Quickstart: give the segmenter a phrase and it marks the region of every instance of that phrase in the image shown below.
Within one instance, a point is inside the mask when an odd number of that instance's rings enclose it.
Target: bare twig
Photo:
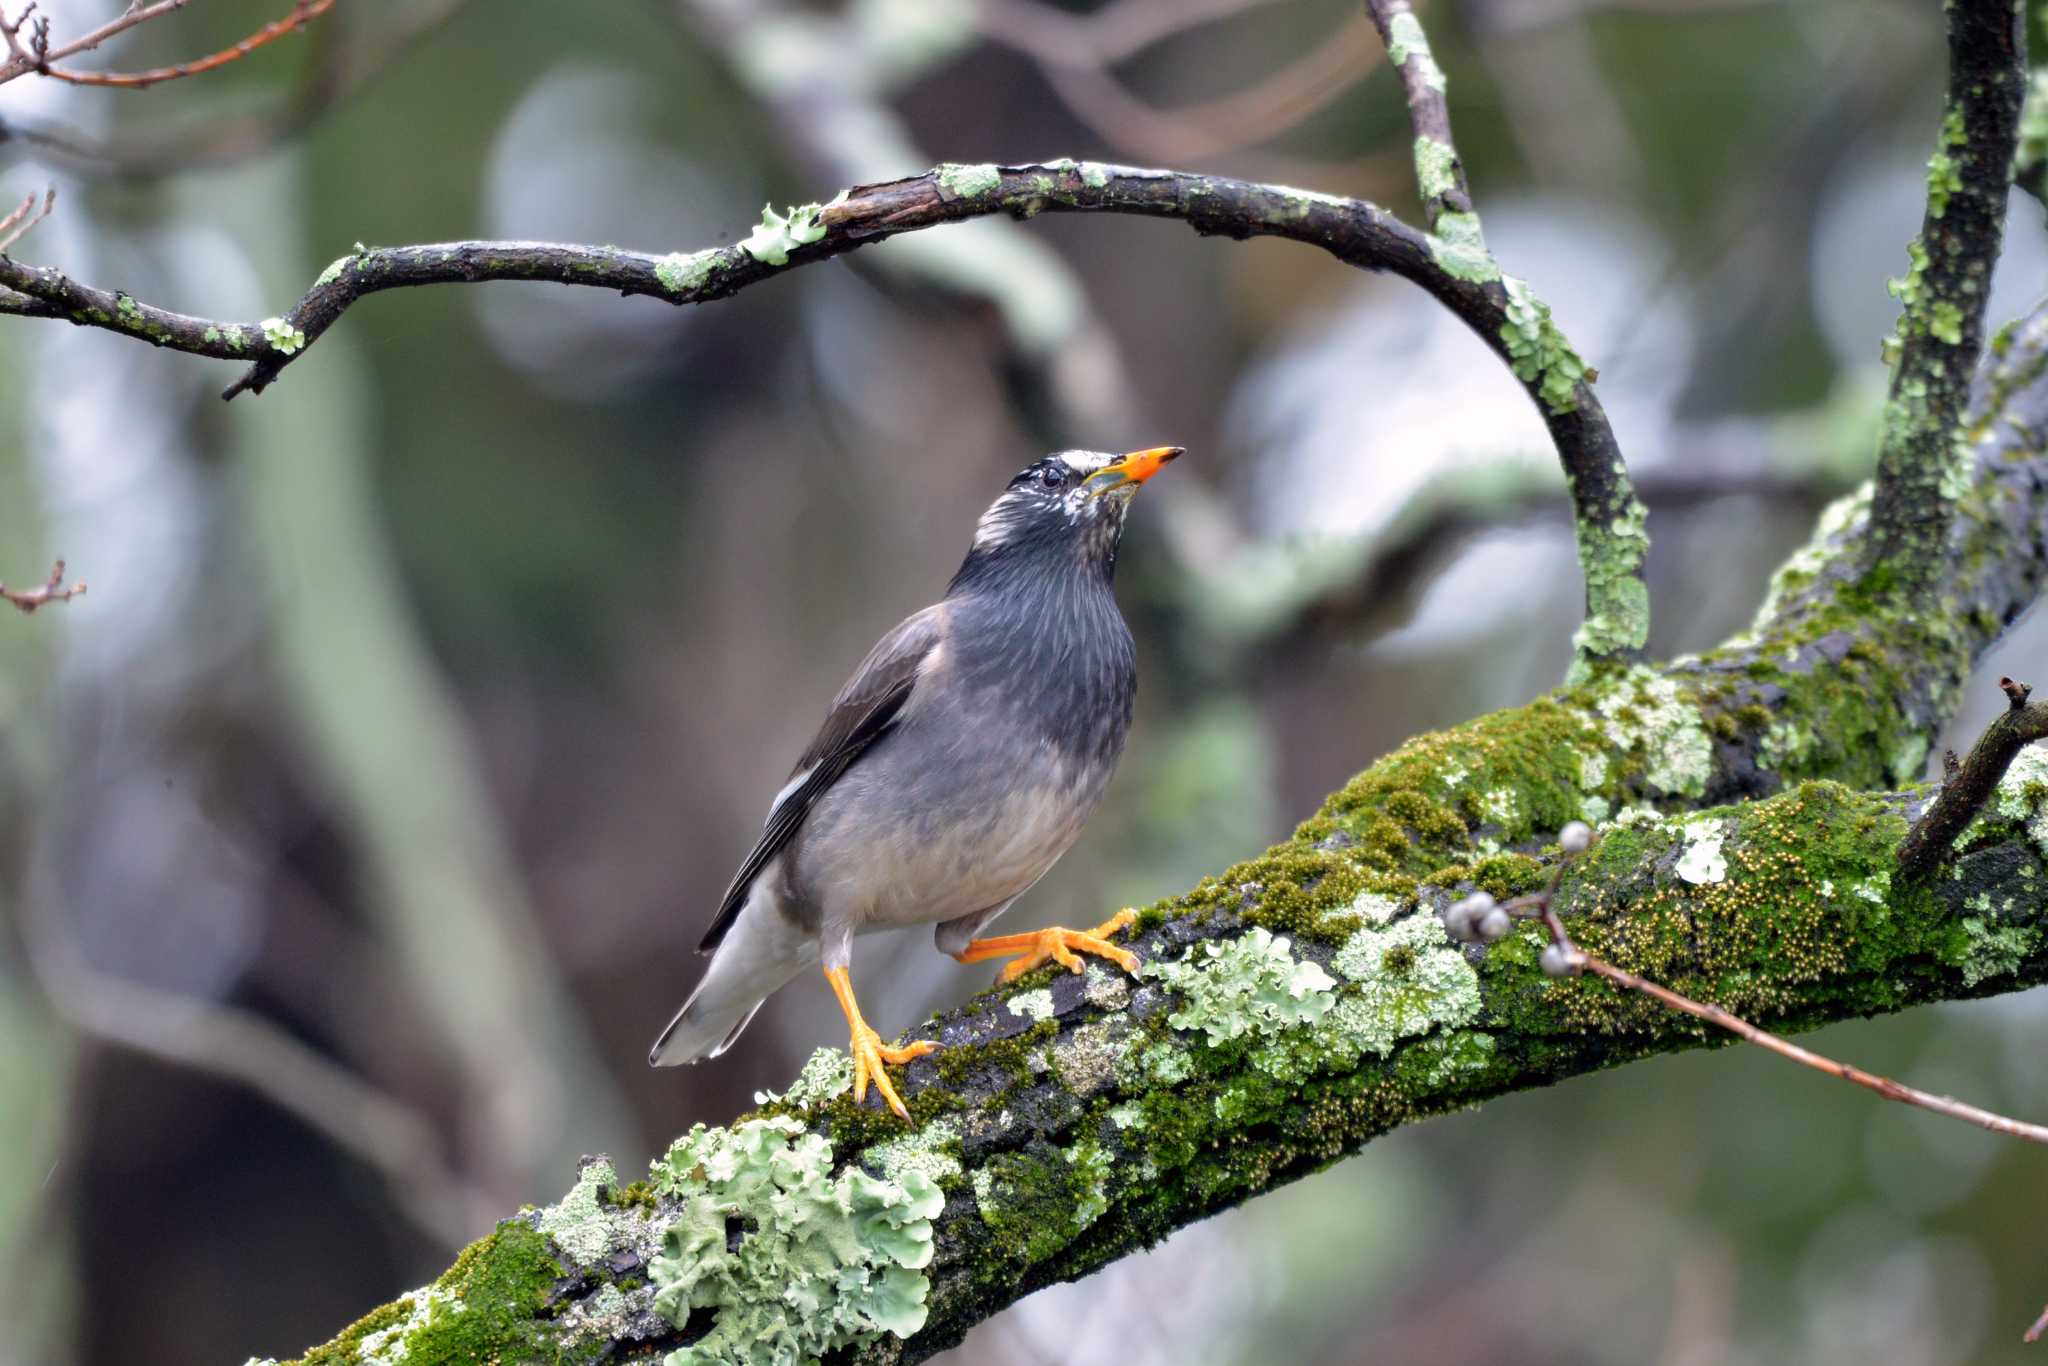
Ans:
[[[1946,770],[1943,788],[1912,828],[1897,854],[1901,874],[1910,879],[1923,879],[1935,873],[1947,859],[1954,844],[1998,786],[2012,760],[2027,744],[2048,737],[2048,703],[2029,704],[2030,685],[2003,678],[1998,681],[2008,698],[2009,708],[1992,722],[1959,766]]]
[[[2044,1308],[2041,1314],[2023,1336],[2023,1340],[2028,1343],[2038,1342],[2048,1331],[2048,1308]]]
[[[48,603],[66,601],[87,592],[87,585],[83,581],[64,587],[65,562],[59,558],[46,582],[30,589],[12,591],[0,582],[0,601],[9,602],[25,614],[31,614]]]
[[[46,69],[49,64],[97,47],[111,37],[182,8],[190,0],[158,0],[149,4],[131,3],[120,15],[80,38],[54,49],[47,45],[47,20],[37,20],[38,36],[27,51],[19,44],[18,33],[36,7],[34,3],[29,3],[10,25],[0,13],[0,33],[4,33],[10,53],[9,61],[0,65],[0,85],[29,73]]]
[[[335,0],[298,0],[291,14],[271,23],[224,49],[192,61],[130,73],[104,72],[76,72],[44,64],[40,74],[75,85],[137,89],[168,81],[201,74],[226,65],[291,32],[331,9]]]
[[[39,210],[36,196],[30,193],[16,209],[0,219],[0,253],[27,234],[52,211],[56,196],[56,188],[52,186],[46,190]]]
[[[1982,348],[1987,282],[1998,258],[2027,82],[2024,9],[2003,0],[1956,0],[1948,6],[1949,75],[1945,113],[1929,168],[1927,201],[1920,236],[1909,246],[1910,271],[1891,285],[1903,306],[1895,337],[1886,344],[1895,364],[1881,433],[1872,510],[1873,535],[1866,564],[1876,585],[1921,598],[1934,586],[1951,512],[1959,493],[1957,432],[1968,407],[1971,378]]]

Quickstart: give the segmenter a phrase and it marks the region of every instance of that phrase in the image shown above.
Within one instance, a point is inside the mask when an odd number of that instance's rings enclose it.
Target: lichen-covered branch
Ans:
[[[1548,884],[1556,831],[1572,819],[1601,824],[1600,842],[1566,871],[1554,903],[1579,943],[1611,964],[1779,1032],[2048,981],[2048,782],[2036,763],[2015,763],[1934,880],[1897,877],[1897,856],[1928,795],[1877,784],[1953,704],[1951,678],[2034,597],[2048,569],[2048,546],[2029,534],[1990,554],[1986,541],[2048,518],[2046,313],[2019,329],[1982,388],[1972,489],[1954,516],[1946,565],[1960,618],[1936,633],[1854,600],[1869,498],[1846,502],[1780,577],[1753,633],[1705,659],[1619,671],[1407,744],[1358,775],[1283,844],[1143,913],[1131,941],[1143,964],[1134,978],[1096,962],[1081,976],[1046,969],[912,1031],[946,1046],[904,1070],[912,1125],[847,1099],[845,1055],[821,1049],[793,1088],[727,1128],[693,1130],[635,1184],[594,1163],[557,1205],[503,1223],[435,1284],[380,1309],[304,1359],[325,1364],[423,1358],[573,1361],[662,1355],[678,1366],[756,1358],[915,1362],[1039,1286],[1081,1276],[1194,1220],[1305,1174],[1399,1125],[1598,1068],[1721,1040],[1710,1025],[1604,981],[1546,977],[1534,926],[1481,950],[1451,943],[1439,913],[1472,886],[1504,899]]]
[[[1550,309],[1523,281],[1504,274],[1489,251],[1453,135],[1446,96],[1447,79],[1408,0],[1366,0],[1366,7],[1402,83],[1414,134],[1414,163],[1433,254],[1446,270],[1478,282],[1497,294],[1508,320],[1501,333],[1518,378],[1539,381],[1533,393],[1550,422],[1573,502],[1577,548],[1586,588],[1586,616],[1575,638],[1574,679],[1602,662],[1639,660],[1649,637],[1650,605],[1644,566],[1648,555],[1645,508],[1636,495],[1619,446],[1590,385],[1597,373],[1584,363],[1552,321]]]
[[[1936,148],[1930,160],[1925,214],[1920,234],[1909,246],[1909,271],[1890,286],[1903,306],[1895,337],[1886,342],[1894,367],[1880,438],[1877,481],[1866,567],[1877,586],[1933,606],[1950,510],[1969,484],[1969,455],[1959,434],[1984,333],[1984,310],[2000,248],[2027,84],[2024,7],[2007,0],[1956,0],[1947,6],[1949,65],[1948,90]]]
[[[1387,1130],[1505,1093],[1724,1038],[1702,1022],[1595,978],[1553,981],[1537,964],[1547,936],[1534,924],[1484,950],[1454,945],[1438,916],[1455,888],[1475,883],[1512,895],[1544,880],[1546,857],[1507,852],[1457,862],[1465,828],[1458,785],[1442,775],[1389,805],[1420,825],[1399,851],[1386,842],[1387,809],[1336,798],[1288,845],[1145,913],[1133,942],[1144,964],[1134,979],[1098,962],[1079,975],[1048,968],[913,1031],[947,1046],[905,1070],[912,1126],[849,1101],[844,1054],[820,1049],[792,1089],[728,1128],[692,1130],[635,1185],[596,1162],[559,1204],[504,1223],[437,1284],[384,1308],[304,1359],[312,1362],[424,1359],[576,1362],[664,1352],[672,1366],[771,1360],[918,1361],[951,1344],[1002,1306],[1051,1282],[1077,1278],[1188,1223],[1315,1170]],[[1566,876],[1557,903],[1579,941],[1601,958],[1784,1031],[2048,981],[2048,856],[2039,834],[2048,788],[2012,784],[2018,816],[1999,815],[1973,832],[1953,876],[1931,887],[1892,878],[1913,798],[1816,783],[1742,807],[1612,822],[1595,851]]]
[[[1315,245],[1350,265],[1394,273],[1419,285],[1475,331],[1512,369],[1542,413],[1572,488],[1589,609],[1578,639],[1582,662],[1638,657],[1648,629],[1648,600],[1639,571],[1647,547],[1641,503],[1634,496],[1614,435],[1587,381],[1591,375],[1551,320],[1549,307],[1484,254],[1462,252],[1365,201],[1223,177],[1064,160],[1022,165],[946,165],[908,179],[855,187],[829,203],[767,213],[750,237],[737,244],[663,256],[608,247],[512,242],[460,242],[357,250],[332,262],[291,310],[253,323],[188,316],[141,302],[125,292],[88,286],[53,268],[29,266],[0,255],[0,314],[70,321],[201,356],[251,362],[223,397],[265,389],[357,301],[385,289],[512,279],[589,286],[681,304],[720,300],[781,273],[908,232],[1000,213],[1024,220],[1048,212],[1118,213],[1181,220],[1200,233],[1234,237],[1273,236]]]

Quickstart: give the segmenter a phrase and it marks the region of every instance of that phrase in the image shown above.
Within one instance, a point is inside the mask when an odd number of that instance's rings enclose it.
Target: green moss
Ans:
[[[1952,154],[1952,149],[1959,149],[1968,145],[1962,108],[1952,104],[1945,115],[1941,140],[1928,165],[1927,194],[1927,212],[1930,217],[1940,219],[1944,217],[1950,197],[1963,189],[1960,164]]]

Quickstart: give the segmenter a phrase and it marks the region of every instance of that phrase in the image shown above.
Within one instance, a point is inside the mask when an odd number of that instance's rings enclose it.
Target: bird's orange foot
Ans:
[[[938,1050],[941,1045],[930,1041],[919,1041],[900,1047],[884,1044],[874,1029],[862,1023],[856,1025],[851,1036],[850,1050],[854,1064],[853,1097],[856,1104],[863,1102],[871,1080],[882,1099],[895,1114],[908,1121],[908,1111],[887,1075],[883,1064],[900,1065]]]
[[[1125,909],[1091,931],[1078,931],[1059,928],[974,940],[957,956],[964,964],[1012,954],[1019,955],[1004,967],[997,981],[1005,984],[1048,962],[1057,962],[1078,974],[1086,967],[1076,953],[1086,953],[1114,961],[1126,972],[1135,973],[1140,963],[1134,954],[1108,942],[1108,937],[1125,929],[1138,918],[1135,910]]]

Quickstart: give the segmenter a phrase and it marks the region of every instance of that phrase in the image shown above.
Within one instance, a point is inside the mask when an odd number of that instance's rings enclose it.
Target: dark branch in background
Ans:
[[[330,9],[335,0],[299,0],[290,15],[271,23],[224,49],[191,61],[130,73],[106,72],[77,72],[42,64],[38,68],[39,74],[75,85],[138,89],[168,81],[202,74],[226,65],[297,29]]]
[[[61,559],[56,562],[48,579],[33,589],[9,589],[0,582],[0,600],[11,604],[25,614],[32,614],[40,608],[54,602],[61,602],[86,593],[88,585],[81,581],[66,587],[64,583],[65,563]]]
[[[170,126],[124,128],[119,137],[100,142],[59,124],[0,121],[0,146],[12,139],[62,158],[77,174],[156,180],[193,169],[229,165],[269,150],[309,130],[331,111],[361,92],[464,6],[465,0],[419,0],[365,41],[345,42],[341,36],[347,27],[340,12],[309,34],[316,50],[296,88],[276,108],[199,119]]]
[[[1968,482],[1968,453],[1958,436],[1982,342],[1992,272],[1998,259],[2027,83],[2024,10],[2004,0],[1952,0],[1947,9],[1949,58],[1947,98],[1936,149],[1930,160],[1926,208],[1920,235],[1909,245],[1910,271],[1890,286],[1903,305],[1895,337],[1885,343],[1895,365],[1880,438],[1868,569],[1878,585],[1920,600],[1933,592],[1951,509]]]
[[[1250,87],[1194,105],[1162,110],[1134,95],[1110,70],[1114,65],[1173,35],[1244,12],[1271,0],[1235,0],[1207,6],[1148,5],[1143,11],[1114,7],[1089,14],[1072,14],[1035,0],[981,0],[976,23],[984,37],[1031,58],[1069,113],[1111,144],[1143,156],[1166,161],[1184,161],[1217,156],[1266,142],[1293,128],[1357,85],[1370,68],[1372,35],[1363,16],[1355,16],[1303,54]]]
[[[1434,257],[1449,271],[1483,284],[1500,301],[1506,321],[1500,330],[1508,361],[1543,410],[1562,461],[1573,502],[1578,553],[1586,589],[1586,619],[1575,636],[1574,677],[1600,662],[1640,660],[1648,640],[1650,605],[1644,566],[1648,551],[1645,508],[1635,494],[1622,453],[1591,385],[1598,373],[1583,362],[1551,320],[1550,308],[1521,281],[1503,273],[1489,252],[1454,141],[1446,98],[1447,80],[1408,0],[1366,0],[1366,6],[1401,80],[1415,134],[1414,161]]]
[[[1955,843],[1998,786],[2013,759],[2029,743],[2048,737],[2048,704],[2029,704],[2030,686],[2002,677],[1999,684],[2009,699],[2009,709],[1993,721],[1960,766],[1947,774],[1941,791],[1914,826],[1899,855],[1900,873],[1910,879],[1925,879],[1936,873],[1948,858]]]
[[[1461,257],[1445,261],[1445,244],[1365,201],[1219,177],[1064,160],[1015,166],[943,166],[917,177],[851,189],[830,204],[770,216],[741,244],[663,257],[611,248],[525,243],[464,242],[362,250],[334,261],[290,312],[254,323],[214,320],[177,313],[0,256],[0,284],[23,298],[0,295],[0,313],[69,320],[193,354],[254,363],[223,397],[265,388],[357,300],[389,288],[522,279],[591,286],[687,304],[724,298],[797,265],[823,260],[897,234],[1002,212],[1024,220],[1043,212],[1104,212],[1179,219],[1201,233],[1233,237],[1276,236],[1315,245],[1353,266],[1393,272],[1418,284],[1465,322],[1511,367],[1544,414],[1573,490],[1590,610],[1582,635],[1582,658],[1634,657],[1647,630],[1648,603],[1640,576],[1641,515],[1611,432],[1576,358],[1549,320],[1548,308],[1482,257],[1484,272]]]

